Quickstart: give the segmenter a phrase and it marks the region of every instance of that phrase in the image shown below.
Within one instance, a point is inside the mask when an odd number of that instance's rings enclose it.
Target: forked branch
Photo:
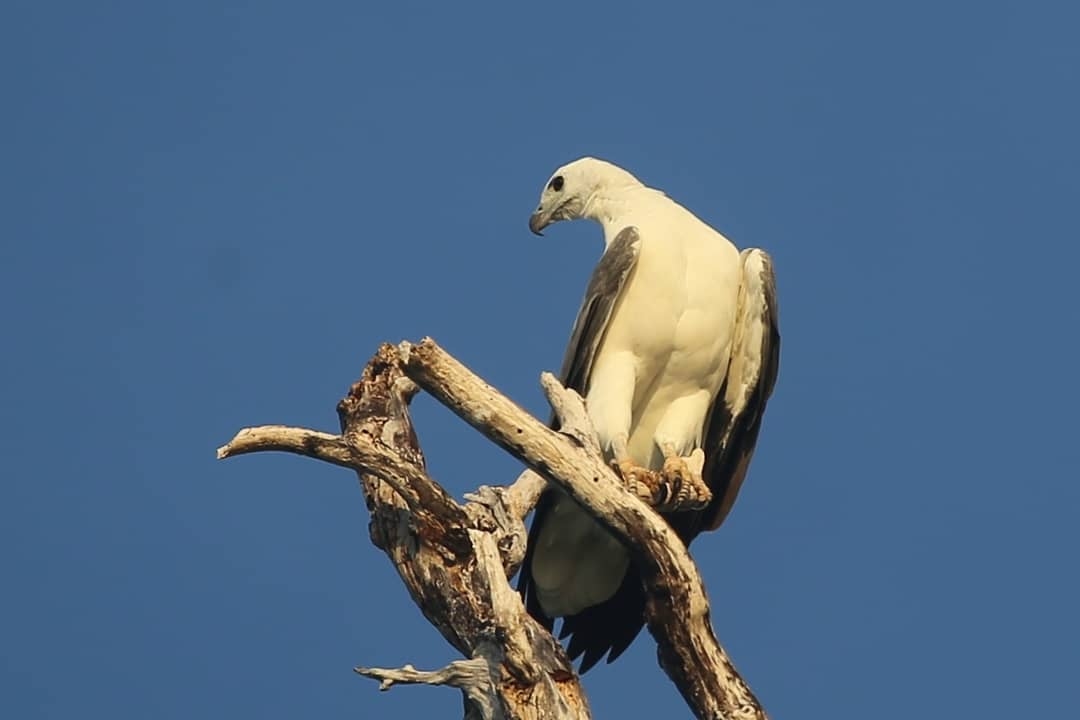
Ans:
[[[658,514],[625,488],[602,457],[581,398],[545,373],[543,387],[561,422],[562,432],[552,431],[478,377],[427,338],[417,345],[382,346],[339,407],[342,436],[278,426],[245,429],[218,452],[219,458],[265,450],[291,451],[357,470],[372,517],[371,540],[389,556],[413,598],[429,620],[466,659],[439,671],[357,669],[364,674],[389,682],[419,682],[454,685],[464,692],[468,718],[588,718],[589,710],[577,676],[555,639],[528,616],[508,581],[521,563],[526,538],[523,520],[547,480],[558,484],[621,540],[636,557],[648,598],[646,622],[658,645],[660,663],[698,718],[766,718],[765,713],[715,638],[709,619],[709,605],[699,573],[681,541]],[[509,488],[481,487],[461,506],[429,476],[406,406],[416,389],[414,382],[530,468]]]

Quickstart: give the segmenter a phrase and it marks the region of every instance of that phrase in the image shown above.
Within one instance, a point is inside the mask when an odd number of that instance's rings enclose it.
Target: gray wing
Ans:
[[[592,366],[603,339],[611,316],[629,276],[636,265],[640,250],[640,237],[635,227],[629,225],[619,233],[605,251],[591,275],[582,304],[578,313],[563,361],[560,376],[563,384],[583,395],[587,392]]]
[[[637,230],[633,226],[623,229],[606,249],[593,272],[575,322],[562,365],[561,378],[564,385],[584,395],[587,390],[593,364],[612,314],[640,255],[640,239]],[[628,646],[640,630],[643,614],[643,600],[636,574],[629,572],[623,584],[626,591],[620,590],[612,600],[564,620],[562,636],[573,635],[571,656],[576,657],[588,650],[582,673],[610,649],[614,648],[612,659]],[[528,612],[549,630],[553,627],[553,619],[545,616],[535,593],[532,575],[532,557],[536,549],[537,537],[560,491],[550,487],[541,494],[535,509],[518,586],[525,599]],[[556,418],[552,416],[551,426],[556,427]]]
[[[738,296],[738,307],[730,361],[724,385],[718,395],[708,417],[703,449],[706,456],[703,478],[713,492],[713,499],[705,509],[676,520],[680,536],[688,543],[701,530],[713,530],[723,522],[734,503],[746,475],[756,444],[767,402],[773,391],[779,368],[780,339],[775,278],[771,258],[761,249],[748,249],[741,252],[743,275]]]

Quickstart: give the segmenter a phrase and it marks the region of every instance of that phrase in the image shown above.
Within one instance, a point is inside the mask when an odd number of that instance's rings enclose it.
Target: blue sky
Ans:
[[[1076,445],[1077,205],[1080,189],[1078,6],[1064,2],[752,3],[260,3],[8,2],[0,12],[0,294],[4,467],[0,495],[0,707],[7,718],[454,717],[460,700],[450,689],[399,688],[386,695],[350,672],[354,664],[440,666],[456,656],[411,603],[386,559],[368,543],[363,498],[350,472],[279,454],[216,463],[213,450],[242,426],[273,421],[334,430],[334,406],[379,343],[430,335],[518,402],[546,416],[537,375],[558,365],[585,282],[602,246],[598,227],[568,223],[536,239],[525,222],[551,169],[585,153],[611,159],[673,196],[741,245],[767,248],[778,268],[784,341],[781,374],[750,477],[727,524],[695,545],[721,639],[773,717],[909,718],[914,704],[944,717],[1064,716],[1075,707],[1072,676],[1080,663]],[[518,465],[425,397],[414,412],[433,475],[455,493],[515,477]],[[685,716],[683,704],[656,665],[652,639],[643,635],[623,659],[585,676],[595,716]]]

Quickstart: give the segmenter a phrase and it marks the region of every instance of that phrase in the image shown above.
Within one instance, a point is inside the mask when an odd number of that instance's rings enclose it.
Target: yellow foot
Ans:
[[[656,506],[658,510],[667,511],[698,509],[705,507],[712,498],[712,492],[703,480],[704,452],[700,449],[695,449],[690,456],[684,457],[673,456],[666,459],[661,472],[663,486],[661,496]]]
[[[687,457],[672,457],[666,460],[661,471],[654,471],[627,461],[613,463],[628,490],[658,511],[669,512],[702,508],[712,499],[712,493],[702,479],[704,453],[699,448]]]
[[[612,465],[622,479],[625,486],[629,491],[650,505],[655,506],[657,496],[660,490],[661,480],[658,473],[636,464],[629,460],[612,462]]]
[[[615,469],[626,484],[643,481],[647,482],[649,477],[654,476],[656,473],[629,460],[625,460],[611,463]]]

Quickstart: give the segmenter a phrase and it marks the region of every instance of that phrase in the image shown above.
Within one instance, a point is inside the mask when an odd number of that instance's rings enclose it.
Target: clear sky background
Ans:
[[[602,247],[597,226],[565,223],[536,239],[525,223],[551,170],[586,153],[613,160],[680,201],[741,245],[767,248],[778,267],[783,339],[782,370],[749,479],[727,524],[695,545],[721,639],[774,718],[1069,717],[1080,663],[1076,436],[1080,154],[1080,12],[1075,2],[756,2],[676,3],[36,2],[8,0],[0,11],[0,288],[3,475],[0,491],[0,710],[8,718],[280,718],[457,717],[456,690],[400,687],[385,695],[350,670],[356,665],[439,667],[456,655],[414,607],[386,558],[368,543],[363,497],[351,472],[280,454],[216,462],[213,451],[243,425],[280,422],[336,430],[335,405],[380,342],[431,336],[528,409],[547,416],[537,375],[557,368],[587,277]],[[414,412],[433,475],[454,493],[515,478],[519,465],[425,397]],[[644,634],[623,658],[584,677],[596,717],[685,717],[687,710],[656,664],[653,640]]]

